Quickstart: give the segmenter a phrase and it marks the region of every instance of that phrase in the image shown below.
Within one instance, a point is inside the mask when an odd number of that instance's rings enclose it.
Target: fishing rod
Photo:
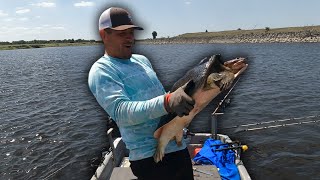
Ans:
[[[320,122],[320,115],[316,115],[314,116],[310,116],[294,118],[291,118],[279,120],[275,120],[260,122],[256,123],[252,123],[237,125],[223,128],[219,128],[219,130],[233,130],[233,128],[235,132],[240,132],[251,131],[267,129],[274,128],[290,126],[295,125],[307,124]],[[308,119],[312,119],[313,120],[308,120]],[[294,122],[294,121],[298,121],[299,122]]]
[[[248,146],[246,145],[240,145],[238,146],[233,146],[225,148],[216,149],[213,151],[221,151],[228,150],[241,149],[244,153],[244,151],[248,150]]]
[[[217,112],[225,101],[226,101],[226,99],[234,88],[240,79],[240,76],[229,90],[222,100],[219,102],[216,108],[212,113],[212,115],[218,114],[217,113]]]
[[[218,135],[217,130],[218,132],[217,123],[217,117],[218,115],[222,115],[224,113],[218,112],[220,108],[226,100],[229,95],[236,85],[240,79],[240,77],[237,78],[237,79],[229,90],[226,94],[218,104],[214,111],[212,112],[211,117],[211,130],[212,138],[217,139],[217,133]]]

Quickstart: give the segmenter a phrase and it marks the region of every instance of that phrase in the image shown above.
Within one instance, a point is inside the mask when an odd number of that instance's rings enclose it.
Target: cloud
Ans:
[[[94,6],[94,2],[86,1],[82,1],[78,3],[74,3],[74,6],[77,7],[85,7]]]
[[[66,32],[70,32],[62,25],[57,24],[59,25],[44,25],[28,27],[29,26],[10,26],[12,25],[4,26],[0,26],[0,37],[1,41],[13,41],[24,40],[45,39],[69,39],[69,38]]]
[[[4,11],[0,10],[0,17],[4,17],[9,15],[8,14],[3,12]]]
[[[41,7],[47,8],[56,7],[56,4],[52,2],[43,2],[39,3],[33,4],[30,5]]]
[[[39,29],[52,30],[65,30],[66,28],[65,27],[60,25],[56,25],[44,24],[44,25],[36,27],[35,28],[35,29]]]
[[[51,27],[51,29],[58,30],[64,30],[65,28],[66,27],[58,26],[54,26],[56,27]]]
[[[22,31],[19,33],[30,34],[48,33],[53,32],[59,32],[56,30],[65,30],[66,28],[62,26],[49,25],[45,26],[41,25],[43,26],[29,27],[25,27],[17,26],[19,27],[9,26],[0,26],[0,34],[4,34],[8,33],[8,34],[13,32],[16,31]]]
[[[23,18],[19,18],[20,21],[26,21],[30,19],[25,17]]]
[[[9,22],[16,20],[13,18],[7,18],[5,19],[4,20],[4,21]]]
[[[18,9],[20,10],[16,10],[17,15],[18,14],[22,14],[27,13],[31,11],[30,9]]]
[[[192,3],[188,1],[184,3],[187,5],[190,5]]]
[[[21,31],[24,30],[22,31],[30,30],[30,28],[26,27],[11,27],[13,28],[8,28],[8,29],[16,31]]]

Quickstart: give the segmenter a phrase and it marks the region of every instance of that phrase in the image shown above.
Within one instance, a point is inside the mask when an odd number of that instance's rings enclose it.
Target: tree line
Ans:
[[[58,43],[83,43],[81,42],[101,43],[101,41],[92,40],[76,39],[77,40],[73,39],[66,39],[62,40],[35,40],[27,41],[23,40],[8,42],[9,41],[3,42],[0,41],[0,45],[4,45],[21,44],[41,44]]]

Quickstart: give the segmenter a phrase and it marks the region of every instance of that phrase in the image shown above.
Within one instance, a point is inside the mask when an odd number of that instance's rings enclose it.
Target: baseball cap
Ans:
[[[140,27],[133,24],[132,19],[129,13],[124,9],[116,7],[113,7],[109,8],[102,13],[99,19],[99,30],[105,29],[108,28],[116,30],[124,30],[130,28],[134,28],[138,30],[142,30],[144,29]]]

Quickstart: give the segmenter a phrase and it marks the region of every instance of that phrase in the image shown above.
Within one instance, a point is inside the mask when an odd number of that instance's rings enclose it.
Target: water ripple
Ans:
[[[87,86],[87,75],[91,65],[103,54],[102,46],[84,46],[80,47],[48,48],[10,51],[0,51],[0,145],[0,179],[89,179],[94,172],[102,150],[108,146],[106,135],[106,114],[91,95]],[[319,73],[320,65],[317,60],[319,56],[320,48],[319,44],[306,44],[302,46],[297,44],[205,44],[193,45],[186,44],[182,45],[145,45],[137,46],[136,51],[148,56],[164,87],[168,90],[178,78],[182,77],[186,71],[199,62],[203,57],[216,53],[220,53],[227,59],[239,55],[249,57],[249,67],[230,97],[232,102],[218,124],[221,127],[295,117],[301,117],[319,114]],[[249,151],[243,154],[246,167],[254,179],[262,179],[266,177],[273,179],[290,179],[310,177],[316,177],[320,174],[314,170],[320,166],[319,124],[307,125],[232,134],[228,134],[234,139],[238,139],[249,145]],[[206,132],[210,131],[210,114],[215,107],[212,103],[195,118],[189,128],[193,131]],[[300,54],[304,54],[302,62]]]

